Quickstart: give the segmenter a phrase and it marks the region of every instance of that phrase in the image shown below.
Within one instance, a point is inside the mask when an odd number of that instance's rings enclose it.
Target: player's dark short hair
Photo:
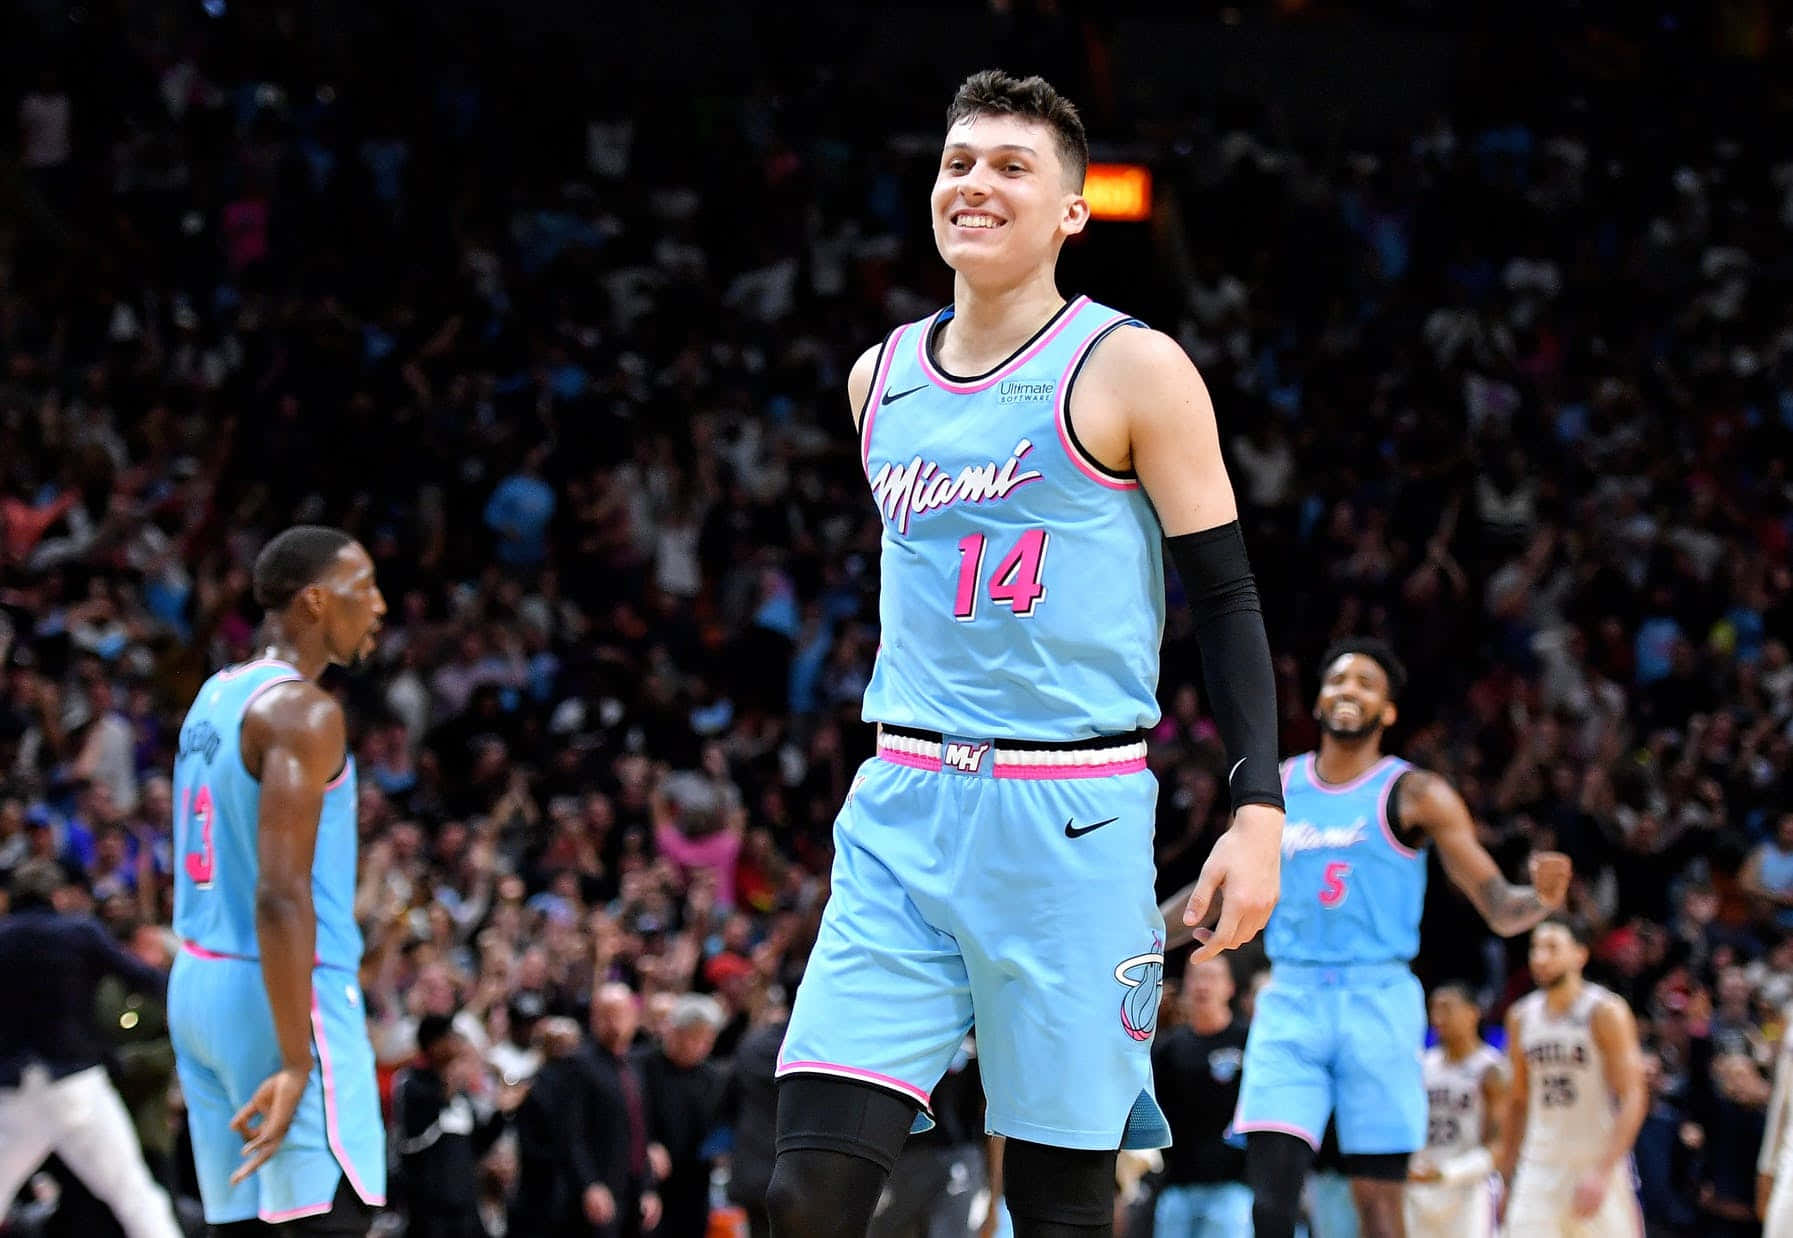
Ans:
[[[1398,701],[1407,685],[1407,669],[1387,642],[1375,637],[1349,637],[1335,642],[1326,650],[1321,662],[1322,675],[1341,657],[1353,654],[1367,657],[1381,667],[1388,682],[1387,696],[1390,701]]]
[[[255,601],[266,610],[279,611],[288,606],[299,592],[317,581],[344,546],[352,544],[353,538],[343,530],[322,526],[301,525],[288,528],[268,542],[257,557],[251,574]]]
[[[1550,925],[1558,927],[1567,932],[1575,943],[1585,948],[1590,947],[1593,941],[1593,928],[1584,917],[1560,911],[1551,914],[1541,921],[1539,927]]]
[[[1460,981],[1448,981],[1436,985],[1431,992],[1431,996],[1435,998],[1441,995],[1448,995],[1456,997],[1475,1009],[1480,1009],[1479,1002],[1468,985]]]
[[[948,128],[962,121],[984,115],[1014,116],[1041,123],[1052,132],[1067,179],[1081,191],[1090,159],[1085,128],[1076,107],[1041,76],[1017,78],[997,69],[976,72],[962,82],[947,111]]]

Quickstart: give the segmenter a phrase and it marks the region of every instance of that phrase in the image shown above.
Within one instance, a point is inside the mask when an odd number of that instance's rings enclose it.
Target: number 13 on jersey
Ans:
[[[1032,615],[1037,605],[1047,594],[1041,575],[1051,536],[1044,528],[1032,528],[1025,531],[999,561],[990,577],[986,592],[993,603],[1009,606],[1015,615],[1025,617]],[[953,616],[962,622],[976,618],[987,539],[983,533],[972,533],[961,539],[959,546],[960,559]]]

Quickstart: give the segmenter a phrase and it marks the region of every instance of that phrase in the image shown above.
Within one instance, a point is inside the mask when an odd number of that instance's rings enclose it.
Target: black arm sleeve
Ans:
[[[1279,759],[1276,685],[1257,590],[1237,520],[1223,526],[1166,539],[1192,608],[1205,681],[1212,711],[1230,763],[1229,788],[1233,808],[1254,803],[1283,807]]]

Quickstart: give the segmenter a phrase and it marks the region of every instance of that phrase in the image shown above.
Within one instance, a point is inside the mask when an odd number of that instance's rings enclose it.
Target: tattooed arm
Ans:
[[[1398,817],[1401,823],[1423,828],[1437,848],[1440,860],[1449,878],[1473,903],[1495,934],[1512,937],[1533,927],[1563,903],[1571,874],[1568,857],[1550,852],[1534,854],[1529,861],[1533,885],[1511,885],[1479,841],[1466,804],[1445,779],[1429,772],[1414,770],[1402,778],[1398,790]]]

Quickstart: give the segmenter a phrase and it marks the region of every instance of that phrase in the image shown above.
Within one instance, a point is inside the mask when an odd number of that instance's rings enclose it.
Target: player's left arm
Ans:
[[[1601,1001],[1593,1012],[1590,1029],[1592,1037],[1602,1056],[1606,1084],[1617,1103],[1612,1129],[1600,1163],[1602,1169],[1609,1173],[1629,1156],[1648,1110],[1648,1098],[1643,1061],[1635,1019],[1628,1005],[1615,995]]]
[[[1493,931],[1500,936],[1512,936],[1530,929],[1561,905],[1566,898],[1571,869],[1567,856],[1552,852],[1535,853],[1530,859],[1531,886],[1509,884],[1477,837],[1474,823],[1462,798],[1445,779],[1428,771],[1412,770],[1401,779],[1397,792],[1399,821],[1424,829],[1437,849],[1441,864],[1452,882],[1470,899]]]
[[[1219,925],[1191,963],[1249,942],[1265,925],[1279,895],[1283,798],[1279,768],[1277,690],[1257,588],[1246,552],[1233,489],[1223,460],[1212,400],[1194,365],[1175,341],[1156,331],[1128,328],[1115,331],[1092,354],[1074,395],[1080,439],[1104,463],[1133,469],[1156,512],[1193,611],[1206,688],[1230,766],[1228,783],[1235,822],[1211,853],[1182,918],[1189,925],[1201,924],[1216,893],[1224,897]]]

